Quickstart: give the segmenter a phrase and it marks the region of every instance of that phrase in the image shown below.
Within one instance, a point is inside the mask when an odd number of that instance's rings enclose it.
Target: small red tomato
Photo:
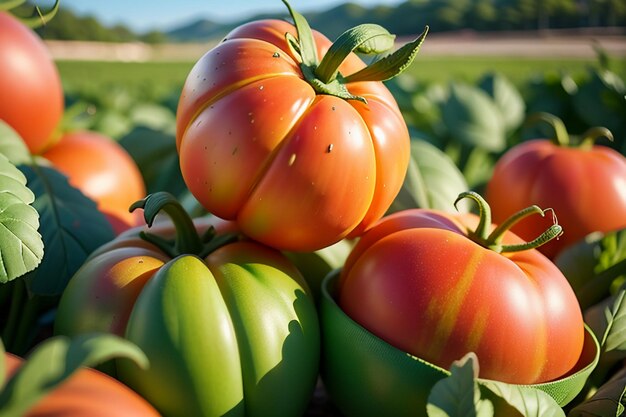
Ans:
[[[33,408],[28,411],[24,417],[159,417],[160,415],[149,403],[125,385],[105,374],[91,368],[85,368],[78,371],[37,403]],[[22,359],[9,353],[5,353],[5,361],[8,375],[15,373],[22,364]]]
[[[590,131],[578,146],[571,144],[562,122],[553,116],[544,114],[540,116],[556,125],[557,140],[537,139],[523,142],[507,151],[495,165],[493,176],[487,184],[486,197],[492,209],[494,221],[498,223],[515,212],[531,204],[552,208],[563,228],[563,235],[557,240],[552,240],[538,249],[552,259],[565,247],[579,241],[592,232],[607,232],[626,228],[626,157],[608,147],[594,144],[591,135],[599,132],[610,137],[610,131],[594,129]],[[511,229],[522,238],[529,239],[541,232],[550,220],[537,222],[520,222]]]
[[[572,289],[559,269],[539,252],[524,242],[504,227],[489,233],[491,225],[486,204],[476,193],[460,194],[473,198],[481,204],[482,218],[472,214],[450,214],[431,210],[417,209],[398,212],[384,218],[363,235],[348,258],[340,276],[338,302],[345,313],[368,330],[393,346],[445,369],[468,352],[476,352],[480,362],[480,377],[518,384],[530,384],[549,381],[563,376],[575,366],[582,352],[584,333],[582,313]],[[559,225],[554,225],[540,239],[549,238],[559,233]],[[536,205],[530,213],[543,213]],[[476,227],[476,232],[468,232],[468,227]]]
[[[30,29],[9,13],[0,10],[0,89],[1,93],[0,106],[0,118],[12,127],[22,138],[33,154],[39,154],[53,144],[56,139],[54,132],[61,119],[64,108],[64,98],[60,76],[50,54],[42,40]]]
[[[67,176],[70,183],[96,202],[100,211],[105,214],[117,234],[130,227],[141,224],[142,220],[139,213],[131,213],[129,209],[130,205],[145,196],[146,192],[144,181],[140,171],[133,159],[118,143],[108,137],[94,131],[75,131],[64,135],[59,142],[42,155],[47,159],[61,172]]]

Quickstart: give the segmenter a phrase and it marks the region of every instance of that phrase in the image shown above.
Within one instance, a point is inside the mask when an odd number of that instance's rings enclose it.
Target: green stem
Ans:
[[[526,121],[526,125],[534,124],[541,121],[549,124],[553,129],[556,136],[552,139],[556,144],[560,146],[567,147],[571,145],[569,134],[562,120],[556,116],[549,113],[543,112],[539,112],[530,115]]]
[[[296,27],[297,39],[288,33],[285,35],[287,44],[292,52],[300,61],[300,67],[304,78],[318,94],[332,95],[347,100],[358,100],[366,103],[365,98],[353,95],[348,91],[346,84],[359,81],[382,81],[392,78],[404,71],[411,64],[421,45],[427,32],[428,28],[414,41],[404,46],[388,56],[373,63],[362,70],[346,77],[339,73],[338,68],[351,52],[373,53],[378,54],[391,49],[395,38],[379,25],[369,24],[364,24],[348,30],[341,35],[331,46],[321,62],[318,61],[316,46],[310,26],[304,17],[292,9],[287,0],[282,0],[288,9]]]
[[[547,209],[543,210],[537,206],[530,206],[515,213],[504,221],[490,233],[488,230],[491,224],[491,210],[486,200],[476,192],[469,191],[461,193],[455,201],[454,205],[457,206],[458,202],[464,198],[471,198],[477,203],[479,210],[479,223],[475,231],[468,231],[467,236],[475,242],[498,253],[523,251],[537,248],[562,234],[562,228],[557,222],[556,216],[553,214],[553,224],[538,237],[531,241],[519,244],[509,245],[502,245],[501,243],[505,233],[521,220],[533,214],[539,214],[542,216],[553,209]]]
[[[606,137],[608,139],[612,142],[615,140],[610,130],[604,127],[592,127],[587,130],[582,136],[581,141],[580,148],[589,150],[592,149],[598,139],[602,137]]]
[[[42,13],[41,9],[35,5],[36,13],[33,17],[25,18],[20,17],[19,20],[25,25],[33,29],[43,26],[48,22],[55,16],[58,11],[60,4],[60,0],[56,0],[53,6],[48,12]],[[21,0],[18,4],[23,2]]]
[[[145,198],[134,203],[130,208],[131,212],[138,208],[144,209],[144,218],[148,226],[151,227],[157,215],[162,212],[166,213],[172,221],[176,230],[176,237],[173,246],[167,241],[159,236],[144,232],[141,236],[143,239],[148,241],[172,257],[182,254],[199,254],[202,248],[202,243],[200,238],[190,217],[179,202],[170,194],[166,192],[159,192],[149,195]]]
[[[172,258],[184,254],[193,254],[203,258],[220,247],[239,239],[238,234],[234,233],[217,235],[213,227],[200,236],[190,216],[174,196],[166,192],[156,192],[133,204],[130,208],[131,212],[140,207],[144,210],[144,218],[148,226],[151,227],[157,215],[162,212],[168,215],[175,226],[176,234],[174,241],[168,240],[158,235],[147,232],[141,232],[140,237],[158,248]]]

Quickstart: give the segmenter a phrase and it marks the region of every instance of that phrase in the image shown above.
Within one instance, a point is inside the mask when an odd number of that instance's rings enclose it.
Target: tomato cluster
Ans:
[[[41,157],[68,177],[69,183],[95,201],[118,235],[95,251],[73,275],[54,308],[54,333],[76,339],[90,333],[114,334],[142,349],[151,364],[146,370],[122,357],[101,365],[115,380],[93,370],[81,370],[37,404],[27,415],[69,415],[72,400],[89,398],[88,415],[122,415],[212,416],[217,415],[295,416],[304,414],[321,372],[331,395],[377,398],[404,377],[393,356],[406,358],[443,375],[470,351],[481,365],[474,378],[542,389],[556,397],[563,381],[594,369],[599,351],[595,336],[587,330],[579,301],[567,279],[553,261],[559,253],[594,232],[609,232],[626,228],[626,158],[584,137],[578,148],[561,136],[556,144],[546,140],[526,141],[502,154],[486,187],[486,198],[473,191],[464,191],[450,207],[467,198],[476,202],[478,214],[415,208],[388,214],[405,180],[410,160],[411,139],[400,108],[383,82],[397,75],[412,62],[427,32],[381,59],[366,64],[355,52],[379,54],[392,49],[393,37],[378,25],[363,25],[347,31],[334,43],[309,27],[305,19],[286,3],[293,21],[260,20],[241,25],[199,59],[187,77],[178,102],[175,147],[185,185],[208,214],[194,219],[169,192],[148,194],[137,164],[116,141],[94,131],[62,131],[63,99],[58,72],[40,39],[9,14],[0,11],[0,89],[7,93],[0,101],[0,118],[16,130],[33,156]],[[334,359],[351,357],[364,373],[382,375],[381,387],[339,388]],[[342,241],[350,247],[332,262],[324,258],[324,285],[306,269],[320,269],[301,255],[318,253]],[[335,398],[347,416],[382,412],[379,406],[367,410]],[[392,353],[366,365],[367,341]],[[323,305],[329,305],[351,331],[339,336]],[[578,385],[557,401],[566,403],[582,389]],[[20,361],[6,355],[9,377]],[[35,72],[24,77],[17,66],[21,62]],[[41,123],[29,123],[33,110],[40,112]],[[593,216],[593,204],[603,206],[604,214]],[[420,391],[418,416],[426,405]]]

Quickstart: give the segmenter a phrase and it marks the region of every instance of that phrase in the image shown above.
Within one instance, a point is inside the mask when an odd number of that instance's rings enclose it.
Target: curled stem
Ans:
[[[468,237],[477,243],[498,253],[523,251],[537,248],[551,240],[560,236],[563,232],[562,228],[558,223],[556,216],[551,208],[546,209],[542,209],[535,205],[528,207],[517,212],[512,215],[491,231],[490,234],[488,230],[491,224],[491,210],[486,200],[476,192],[470,191],[461,193],[454,203],[456,208],[458,202],[464,198],[471,198],[478,204],[479,212],[479,223],[474,231],[468,231]],[[516,224],[523,219],[534,214],[538,214],[543,217],[548,212],[553,213],[553,224],[539,236],[532,241],[518,244],[508,245],[502,245],[502,240],[505,234]]]
[[[172,258],[184,254],[192,254],[203,258],[215,250],[238,239],[238,235],[233,233],[218,235],[212,225],[201,237],[199,234],[191,218],[175,197],[166,192],[157,192],[131,205],[130,212],[141,207],[144,211],[144,218],[147,225],[151,227],[157,215],[162,212],[170,217],[176,229],[176,236],[174,242],[155,234],[147,232],[141,232],[140,237],[158,248]]]

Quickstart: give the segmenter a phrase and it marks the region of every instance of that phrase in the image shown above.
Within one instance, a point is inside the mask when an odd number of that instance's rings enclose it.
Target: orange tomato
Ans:
[[[0,10],[0,89],[1,93],[0,106],[0,118],[17,131],[33,154],[39,154],[52,145],[56,138],[54,132],[61,119],[64,108],[64,99],[60,76],[50,54],[42,40],[30,29],[9,13]]]
[[[87,196],[96,202],[99,209],[108,219],[117,233],[142,223],[140,212],[130,213],[129,208],[131,204],[145,196],[146,190],[142,175],[133,159],[117,142],[99,133],[90,131],[76,131],[65,134],[57,144],[43,154],[58,170],[67,176],[70,184],[79,189]]]
[[[75,373],[36,404],[24,417],[159,417],[160,415],[148,402],[122,383],[94,369],[84,368]],[[5,361],[8,375],[15,373],[23,361],[22,359],[9,353],[5,353]]]
[[[368,103],[317,93],[304,75],[285,38],[286,33],[296,36],[295,27],[285,21],[261,20],[240,26],[227,35],[226,39],[200,59],[189,74],[182,92],[177,113],[177,143],[182,174],[189,189],[208,211],[220,217],[238,222],[243,232],[254,239],[274,247],[296,251],[311,251],[330,245],[349,235],[356,237],[384,214],[402,186],[409,159],[409,137],[407,128],[394,98],[381,81],[347,82],[346,87],[351,94],[365,98]],[[353,52],[339,66],[340,73],[348,75],[366,66]],[[313,34],[318,56],[323,57],[332,42],[314,30]]]

